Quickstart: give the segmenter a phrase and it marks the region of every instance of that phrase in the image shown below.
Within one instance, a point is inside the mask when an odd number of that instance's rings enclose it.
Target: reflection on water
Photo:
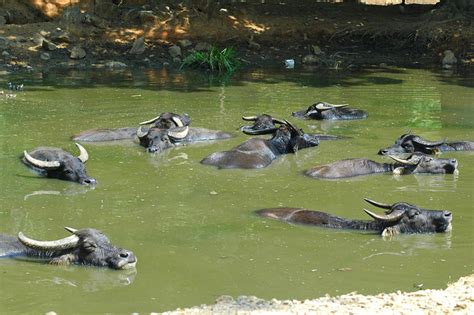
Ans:
[[[418,190],[422,192],[454,192],[456,191],[459,174],[413,174],[412,176],[416,181],[406,185],[399,185],[396,189],[402,192],[404,191],[409,192]],[[407,181],[403,181],[402,176],[394,175],[393,178],[402,184]]]
[[[23,199],[26,200],[29,198],[36,196],[52,195],[57,196],[73,196],[81,194],[84,194],[95,189],[95,186],[85,185],[76,185],[68,187],[60,191],[58,190],[37,190],[25,195]]]

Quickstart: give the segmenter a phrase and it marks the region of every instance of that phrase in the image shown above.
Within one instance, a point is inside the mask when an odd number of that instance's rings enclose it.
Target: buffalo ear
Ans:
[[[398,167],[393,170],[393,175],[403,175],[405,171],[405,168],[403,167]]]

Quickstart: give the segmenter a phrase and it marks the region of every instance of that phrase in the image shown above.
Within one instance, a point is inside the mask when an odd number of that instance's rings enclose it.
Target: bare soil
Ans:
[[[0,26],[0,65],[3,58],[3,68],[14,70],[58,67],[87,67],[102,66],[110,61],[118,61],[130,66],[171,67],[180,65],[182,59],[196,48],[196,44],[208,44],[234,48],[244,67],[282,65],[284,59],[295,59],[296,66],[306,62],[316,67],[348,69],[381,64],[403,66],[439,66],[445,50],[452,50],[458,61],[458,66],[470,66],[474,64],[474,13],[459,12],[450,8],[427,5],[387,6],[374,6],[352,3],[318,3],[314,1],[285,2],[281,1],[251,1],[201,7],[197,5],[189,8],[179,3],[169,6],[152,1],[142,1],[143,6],[127,5],[127,1],[89,1],[78,2],[61,0],[48,1],[43,6],[25,1],[4,0],[0,5],[0,23],[2,15],[6,23]],[[145,40],[144,52],[132,53],[131,49],[136,39],[141,37]],[[74,59],[70,58],[72,47],[82,47],[87,55]],[[174,45],[181,46],[181,56],[171,56],[169,48]],[[67,36],[59,38],[52,36],[59,29],[66,32]],[[53,47],[42,44],[43,38],[53,43]]]
[[[443,290],[422,290],[405,293],[399,291],[394,293],[383,293],[373,296],[368,296],[352,293],[335,297],[326,296],[321,298],[303,301],[293,300],[265,300],[254,297],[242,296],[235,299],[228,296],[223,296],[217,299],[216,303],[211,305],[203,305],[163,313],[167,315],[188,314],[344,314],[362,314],[408,314],[474,314],[474,275],[461,278]]]

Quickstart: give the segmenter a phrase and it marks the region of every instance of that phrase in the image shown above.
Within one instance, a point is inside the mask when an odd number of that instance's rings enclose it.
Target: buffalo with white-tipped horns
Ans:
[[[295,117],[305,119],[328,120],[345,120],[364,119],[368,117],[367,112],[349,107],[348,104],[332,104],[325,102],[317,102],[307,107],[309,108],[301,110],[291,113]]]
[[[71,235],[57,240],[47,241],[37,240],[26,236],[20,231],[16,237],[10,235],[0,234],[0,257],[20,258],[26,258],[46,262],[50,264],[61,265],[87,265],[101,267],[107,267],[113,269],[130,269],[136,267],[137,259],[133,252],[114,246],[103,233],[95,229],[89,228],[77,230],[69,227],[64,227]]]
[[[85,163],[89,158],[88,153],[84,147],[77,143],[76,145],[80,152],[78,156],[75,156],[68,152],[62,149],[53,147],[39,147],[29,152],[25,151],[23,153],[22,162],[31,169],[46,177],[76,182],[85,185],[90,185],[94,186],[97,180],[87,175],[85,167]]]

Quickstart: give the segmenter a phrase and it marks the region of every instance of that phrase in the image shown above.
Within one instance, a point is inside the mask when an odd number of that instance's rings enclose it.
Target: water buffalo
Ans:
[[[242,117],[243,120],[248,121],[254,121],[253,125],[249,126],[243,126],[239,129],[246,134],[252,135],[256,135],[269,134],[274,132],[278,127],[274,124],[284,124],[284,121],[273,117],[267,114],[262,114],[257,116],[246,116]],[[316,137],[320,140],[334,140],[342,139],[346,138],[332,135],[312,134],[312,136]]]
[[[392,173],[396,175],[401,175],[425,173],[434,174],[458,174],[457,168],[458,164],[457,159],[445,159],[435,158],[422,154],[412,154],[408,159],[402,159],[394,156],[390,156],[397,163],[381,163],[366,159],[347,159],[328,164],[317,166],[306,171],[305,175],[313,178],[328,179],[335,179],[352,177],[378,173]]]
[[[380,155],[391,155],[395,154],[406,153],[421,152],[427,154],[434,154],[445,151],[465,151],[474,150],[474,142],[470,141],[466,141],[448,142],[446,140],[436,141],[431,141],[423,139],[419,136],[409,133],[401,135],[396,141],[394,145],[391,146],[384,149],[380,149],[378,153]]]
[[[331,104],[324,102],[318,102],[309,106],[306,110],[302,110],[291,113],[294,117],[306,119],[327,120],[345,120],[364,119],[368,117],[368,114],[364,111],[348,107],[347,108],[348,104],[341,104],[337,105]]]
[[[137,127],[122,127],[124,128],[102,129],[93,129],[84,131],[77,135],[73,136],[74,141],[94,142],[111,141],[133,139],[135,138],[137,131]],[[165,112],[152,119],[139,123],[141,125],[153,124],[149,127],[153,127],[167,129],[177,127],[187,126],[190,125],[191,121],[190,117],[186,114],[178,114],[169,112]]]
[[[76,145],[80,151],[80,155],[76,157],[69,153],[59,148],[47,147],[39,147],[29,152],[24,151],[22,162],[30,168],[46,177],[55,178],[76,182],[85,185],[95,185],[97,181],[93,178],[88,176],[86,172],[84,163],[88,160],[88,154],[84,147],[77,143]]]
[[[136,134],[140,142],[140,144],[146,148],[148,152],[152,153],[161,152],[169,148],[181,145],[185,145],[193,142],[215,140],[231,138],[231,134],[225,132],[201,128],[185,126],[175,127],[166,129],[153,127],[145,130],[141,127],[137,130]]]
[[[110,243],[109,239],[101,232],[95,229],[89,228],[78,230],[66,227],[64,228],[73,235],[58,240],[50,241],[40,241],[29,238],[20,232],[17,237],[8,235],[0,234],[0,257],[27,258],[45,261],[51,264],[62,265],[89,265],[101,267],[106,267],[114,269],[129,269],[135,267],[137,260],[133,252],[116,247]]]
[[[262,209],[257,211],[258,215],[291,223],[305,224],[337,229],[347,229],[369,231],[373,231],[384,236],[390,236],[403,233],[437,233],[450,231],[452,227],[451,223],[452,219],[451,212],[444,210],[428,210],[403,202],[399,202],[392,204],[384,204],[368,199],[364,199],[369,203],[380,208],[386,209],[385,215],[379,215],[364,208],[365,212],[375,220],[370,221],[364,220],[351,220],[323,212],[298,208],[286,208],[288,207]]]
[[[228,151],[218,152],[213,153],[200,161],[202,164],[215,166],[221,169],[237,168],[248,169],[255,169],[267,167],[274,160],[280,155],[290,153],[294,153],[301,149],[317,146],[319,142],[318,138],[304,133],[303,131],[297,128],[286,120],[273,134],[273,138],[269,139],[252,138],[232,149]]]

